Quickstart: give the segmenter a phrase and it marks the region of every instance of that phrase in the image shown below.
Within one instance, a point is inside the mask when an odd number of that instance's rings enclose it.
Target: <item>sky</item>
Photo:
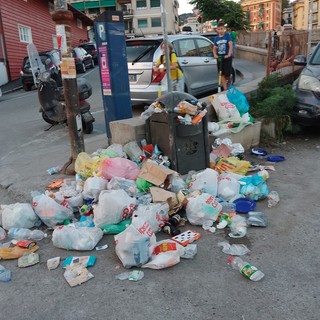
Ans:
[[[179,2],[179,8],[178,12],[179,14],[188,13],[192,13],[192,11],[193,5],[192,7],[189,3],[188,5],[188,0],[178,0]]]

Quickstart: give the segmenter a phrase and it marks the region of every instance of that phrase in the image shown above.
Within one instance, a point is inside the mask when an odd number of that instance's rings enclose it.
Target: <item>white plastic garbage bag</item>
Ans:
[[[85,181],[83,191],[83,196],[85,199],[92,198],[97,199],[101,191],[107,189],[107,184],[108,182],[104,179],[100,177],[90,177]]]
[[[115,250],[117,255],[125,268],[130,268],[134,266],[140,266],[148,262],[150,258],[154,248],[156,242],[156,238],[153,231],[151,227],[147,222],[140,219],[140,223],[136,222],[136,227],[131,224],[122,232],[114,236],[115,242]]]
[[[84,203],[84,202],[83,198],[82,193],[80,193],[76,195],[69,198],[66,198],[66,200],[71,208],[73,208],[73,211],[78,211],[78,210]]]
[[[169,206],[166,202],[164,203],[152,203],[148,205],[139,205],[132,215],[132,223],[135,227],[135,222],[137,219],[141,219],[148,222],[154,232],[159,232],[161,229],[169,219],[169,215],[168,214],[169,210]]]
[[[240,185],[237,179],[236,179],[231,175],[226,172],[219,175],[218,180],[218,196],[224,200],[229,201],[237,196],[240,197],[239,195],[240,191]]]
[[[35,193],[33,197],[33,201],[32,205],[35,212],[38,216],[47,226],[52,227],[60,223],[62,223],[67,219],[72,219],[74,216],[72,210],[66,201],[62,202],[63,206],[50,197],[44,194]]]
[[[216,220],[222,208],[222,206],[214,196],[210,194],[204,193],[202,194],[188,199],[188,203],[186,209],[186,214],[188,219],[191,224],[196,225],[200,225],[208,227],[208,226],[213,224]]]
[[[70,224],[65,226],[60,226],[55,229],[52,236],[53,245],[59,248],[70,250],[77,250],[81,251],[92,250],[97,244],[103,236],[102,230],[96,227],[79,227],[74,224]]]
[[[0,211],[2,218],[2,225],[4,229],[8,230],[11,228],[26,228],[28,229],[34,227],[35,225],[39,225],[40,221],[38,217],[29,203],[14,203],[16,204],[5,205],[1,205]]]
[[[214,170],[210,168],[208,168],[192,176],[192,180],[188,186],[188,188],[191,192],[195,190],[200,190],[201,192],[208,193],[215,196],[217,195],[218,183],[218,173]]]
[[[173,240],[167,239],[156,243],[154,250],[152,254],[151,259],[147,264],[142,265],[142,268],[158,269],[162,269],[174,266],[180,262],[180,257],[184,254],[185,248]]]
[[[123,190],[119,189],[120,190],[104,190],[100,192],[98,204],[93,206],[94,210],[94,220],[95,226],[100,227],[105,226],[109,224],[117,224],[121,221],[130,218],[136,204],[136,199],[131,197]]]

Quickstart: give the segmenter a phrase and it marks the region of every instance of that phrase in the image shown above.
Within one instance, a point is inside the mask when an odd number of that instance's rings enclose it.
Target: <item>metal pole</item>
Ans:
[[[309,61],[311,53],[311,49],[312,33],[312,29],[313,11],[313,0],[310,0],[309,3],[309,17],[308,34],[308,44],[307,42],[308,47],[307,52],[307,61]]]
[[[267,60],[266,77],[268,77],[270,73],[271,61],[271,49],[272,51],[271,45],[272,47],[271,31],[268,31],[268,41]]]
[[[165,0],[161,0],[161,15],[162,19],[163,35],[165,46],[166,66],[166,68],[167,72],[166,72],[168,88],[168,93],[171,93],[172,91],[172,82],[170,68],[170,55],[168,47],[168,37],[166,27],[166,19],[165,4]]]
[[[84,145],[82,123],[78,93],[75,64],[72,54],[71,28],[70,23],[73,19],[73,15],[71,11],[67,9],[67,5],[66,0],[54,0],[55,10],[52,17],[56,24],[57,33],[62,39],[61,44],[62,42],[61,50],[62,56],[61,71],[63,82],[64,92],[64,96],[66,107],[66,114],[71,147],[71,156],[68,162],[64,165],[63,172],[71,175],[75,173],[74,169],[75,161],[79,153],[84,151]]]

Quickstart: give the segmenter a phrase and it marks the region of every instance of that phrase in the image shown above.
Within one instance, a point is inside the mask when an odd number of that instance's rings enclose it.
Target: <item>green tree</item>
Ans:
[[[245,14],[242,9],[241,4],[233,1],[227,0],[190,0],[189,3],[200,10],[201,14],[203,17],[203,21],[212,20],[218,20],[222,19],[229,27],[234,28],[238,30],[247,29],[248,27]]]

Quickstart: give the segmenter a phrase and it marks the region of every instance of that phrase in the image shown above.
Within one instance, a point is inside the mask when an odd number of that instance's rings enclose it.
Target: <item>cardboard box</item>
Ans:
[[[166,180],[169,175],[176,172],[172,170],[165,167],[161,165],[154,164],[154,163],[148,160],[148,161],[144,162],[139,174],[138,177],[143,179],[151,183],[156,186],[161,186]]]

